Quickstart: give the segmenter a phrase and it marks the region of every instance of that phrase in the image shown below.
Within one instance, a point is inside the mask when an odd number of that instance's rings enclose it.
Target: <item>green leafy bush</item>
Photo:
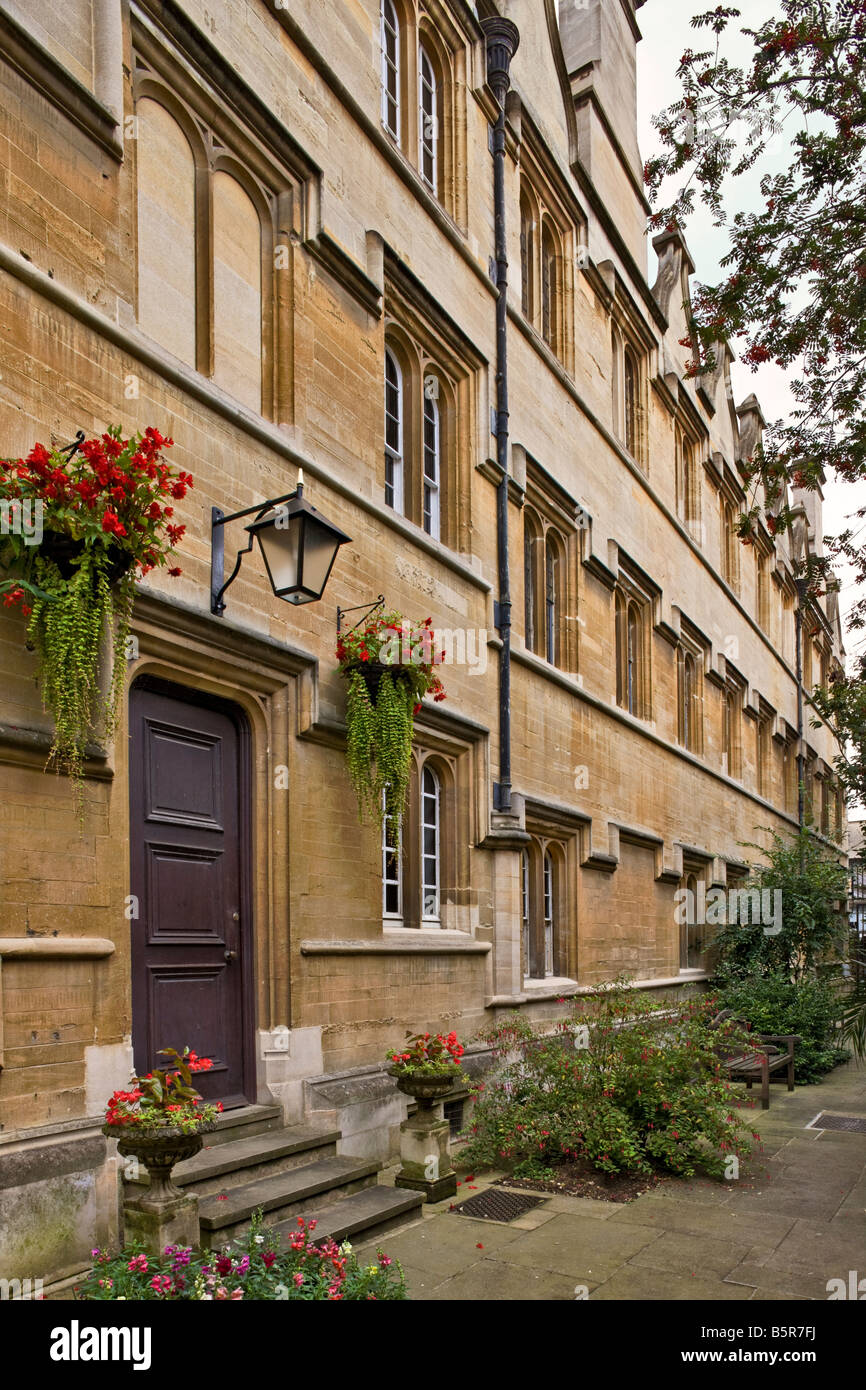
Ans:
[[[760,850],[768,862],[753,865],[749,878],[740,888],[769,894],[767,901],[774,904],[777,891],[781,898],[781,929],[767,931],[765,922],[754,919],[748,922],[731,921],[720,927],[713,943],[718,955],[713,983],[722,987],[762,975],[781,973],[804,980],[829,961],[840,959],[846,948],[847,925],[836,904],[847,895],[847,878],[845,866],[805,828],[786,841],[773,831],[770,850],[757,845],[743,846]]]
[[[539,1033],[520,1015],[511,1016],[484,1036],[494,1049],[495,1067],[480,1087],[467,1144],[460,1161],[479,1167],[501,1165],[503,1159],[525,1166],[529,1159],[544,1166],[567,1157],[583,1158],[603,1172],[647,1173],[656,1165],[687,1176],[699,1169],[722,1177],[727,1157],[751,1152],[750,1134],[735,1112],[742,1101],[723,1074],[718,1053],[735,1045],[748,1045],[732,1024],[713,1031],[708,1025],[720,1006],[706,995],[660,1011],[652,1000],[631,990],[623,979],[601,987],[595,999],[576,1001],[552,1032]]]
[[[280,1249],[280,1237],[263,1225],[260,1210],[254,1215],[249,1233],[221,1251],[200,1251],[185,1247],[167,1246],[160,1258],[145,1254],[135,1243],[113,1256],[102,1248],[91,1251],[94,1264],[84,1281],[75,1288],[75,1298],[84,1301],[134,1300],[139,1301],[384,1301],[405,1300],[407,1296],[401,1264],[379,1251],[375,1260],[361,1265],[348,1242],[338,1246],[329,1236],[317,1244],[311,1238],[317,1222],[300,1219],[285,1251]]]
[[[801,1083],[818,1082],[824,1074],[848,1058],[849,1053],[836,1042],[836,1021],[840,1016],[842,1003],[831,981],[820,977],[811,977],[796,982],[782,972],[734,982],[722,992],[721,1004],[751,1022],[754,1032],[776,1034],[797,1034],[802,1040],[795,1046],[795,1080]]]

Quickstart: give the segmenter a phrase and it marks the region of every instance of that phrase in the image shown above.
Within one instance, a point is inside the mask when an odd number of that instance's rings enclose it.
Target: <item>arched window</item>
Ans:
[[[686,885],[689,895],[687,899],[687,914],[685,926],[685,952],[681,964],[688,969],[701,968],[704,946],[704,924],[700,922],[696,904],[697,896],[697,875],[689,874],[686,879]]]
[[[756,790],[760,796],[767,796],[769,791],[768,751],[769,745],[769,720],[765,717],[757,719],[756,726]]]
[[[680,740],[683,746],[692,751],[696,750],[698,744],[697,733],[697,676],[695,659],[692,654],[680,648],[678,654],[679,700]]]
[[[521,301],[522,311],[527,320],[532,322],[534,318],[534,296],[533,291],[534,269],[534,221],[528,197],[524,191],[520,199],[520,239],[521,261]]]
[[[638,715],[641,711],[640,688],[641,674],[640,663],[641,621],[640,613],[636,603],[632,602],[628,604],[627,625],[626,680],[627,703],[626,707],[630,713]]]
[[[643,618],[639,604],[617,590],[615,596],[616,649],[617,673],[617,703],[623,708],[640,718],[646,717],[644,708],[643,637]]]
[[[730,587],[736,589],[738,580],[738,566],[739,544],[735,529],[734,508],[730,503],[722,502],[722,549],[723,577]]]
[[[556,241],[549,225],[546,221],[542,229],[542,335],[546,343],[554,352],[558,351],[559,336],[558,307],[559,298],[558,265]]]
[[[521,856],[521,909],[523,956],[523,972],[525,977],[529,977],[530,973],[530,864],[528,851],[523,850]]]
[[[625,346],[623,364],[624,388],[624,410],[625,446],[635,459],[638,454],[639,435],[638,428],[639,389],[639,377],[637,364],[632,348]]]
[[[552,536],[549,532],[545,541],[545,656],[548,662],[553,665],[557,664],[559,644],[558,637],[559,609],[559,559],[556,546]]]
[[[554,867],[552,854],[548,851],[544,853],[543,866],[543,913],[544,969],[545,976],[552,976],[554,972],[555,905],[554,882]]]
[[[531,651],[540,655],[544,649],[542,643],[543,622],[539,611],[542,588],[538,573],[544,549],[541,527],[533,513],[528,509],[524,509],[524,575],[525,645]]]
[[[421,816],[422,920],[439,922],[440,916],[440,779],[431,767],[425,764],[422,774]]]
[[[724,692],[723,719],[723,745],[727,775],[733,778],[741,777],[740,758],[740,729],[739,725],[740,709],[737,690],[729,689]]]
[[[213,178],[213,336],[214,352],[213,379],[254,411],[260,412],[262,397],[262,230],[258,212],[252,200],[237,180],[224,171],[217,170]]]
[[[618,439],[623,440],[621,393],[621,371],[622,341],[616,326],[612,324],[611,333],[611,379],[612,401],[612,423],[614,433]]]
[[[404,422],[403,384],[401,369],[393,353],[386,348],[385,359],[385,503],[401,514],[403,510],[403,479],[404,469],[403,446]]]
[[[695,483],[692,445],[684,441],[682,445],[682,494],[683,518],[687,526],[691,528],[697,519],[695,492]]]
[[[195,164],[192,149],[182,129],[165,108],[153,99],[143,98],[137,103],[138,137],[136,141],[138,222],[138,321],[142,330],[187,364],[196,367],[196,253]]]
[[[385,128],[392,137],[399,142],[400,136],[400,33],[397,13],[393,0],[381,0],[381,85],[382,121]]]
[[[439,540],[440,532],[441,435],[439,401],[428,393],[431,383],[437,386],[436,378],[428,378],[425,384],[423,420],[423,525],[425,532]]]
[[[419,169],[424,182],[438,196],[439,189],[438,156],[440,109],[440,93],[434,67],[422,43],[419,47]]]

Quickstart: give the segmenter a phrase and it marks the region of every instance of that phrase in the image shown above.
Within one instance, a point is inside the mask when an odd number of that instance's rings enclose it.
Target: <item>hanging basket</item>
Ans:
[[[385,664],[377,662],[352,662],[341,668],[346,676],[355,671],[360,672],[374,705],[377,698],[383,677],[388,673],[396,680],[402,679],[407,680],[411,679],[409,668],[396,664]]]
[[[76,563],[85,550],[85,543],[62,533],[51,530],[44,532],[39,549],[42,556],[53,563],[64,580],[71,579],[75,571]],[[106,577],[110,585],[116,584],[130,570],[134,558],[118,545],[112,543],[107,547],[108,565],[105,571]]]

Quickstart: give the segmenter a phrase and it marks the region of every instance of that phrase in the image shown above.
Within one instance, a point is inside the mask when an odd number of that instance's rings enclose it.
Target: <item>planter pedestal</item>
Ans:
[[[148,1171],[149,1183],[137,1197],[124,1197],[123,1208],[124,1241],[139,1238],[146,1253],[160,1257],[166,1245],[200,1246],[200,1233],[197,1196],[183,1192],[171,1182],[173,1165],[197,1154],[202,1148],[204,1131],[215,1127],[211,1124],[192,1134],[168,1128],[141,1134],[128,1130],[119,1138],[118,1152],[122,1157],[134,1160]],[[117,1128],[106,1125],[102,1131],[113,1138],[117,1137]]]
[[[200,1241],[198,1198],[192,1195],[180,1197],[162,1202],[158,1208],[142,1206],[142,1198],[125,1199],[123,1206],[124,1243],[137,1238],[147,1254],[161,1257],[165,1247],[169,1245],[199,1247]]]
[[[407,1118],[400,1126],[401,1169],[395,1180],[395,1186],[411,1189],[423,1193],[427,1202],[438,1202],[456,1195],[457,1181],[450,1158],[450,1124],[443,1118],[442,1101],[455,1082],[452,1076],[414,1079],[398,1075],[398,1089],[416,1099],[418,1107],[414,1115]]]

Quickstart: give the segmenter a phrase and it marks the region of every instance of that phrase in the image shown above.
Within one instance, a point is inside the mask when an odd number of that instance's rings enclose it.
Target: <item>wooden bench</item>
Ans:
[[[745,1051],[738,1047],[728,1052],[722,1047],[719,1054],[732,1081],[744,1081],[748,1090],[756,1081],[761,1083],[761,1104],[763,1109],[768,1109],[770,1102],[770,1083],[776,1074],[779,1081],[786,1079],[788,1092],[794,1091],[794,1045],[801,1040],[797,1035],[780,1035],[754,1034],[755,1042],[754,1050]],[[751,1034],[751,1025],[748,1021],[734,1017],[731,1010],[724,1010],[713,1019],[710,1026],[717,1027],[727,1020],[738,1024]],[[778,1046],[779,1042],[786,1045],[784,1052]]]

